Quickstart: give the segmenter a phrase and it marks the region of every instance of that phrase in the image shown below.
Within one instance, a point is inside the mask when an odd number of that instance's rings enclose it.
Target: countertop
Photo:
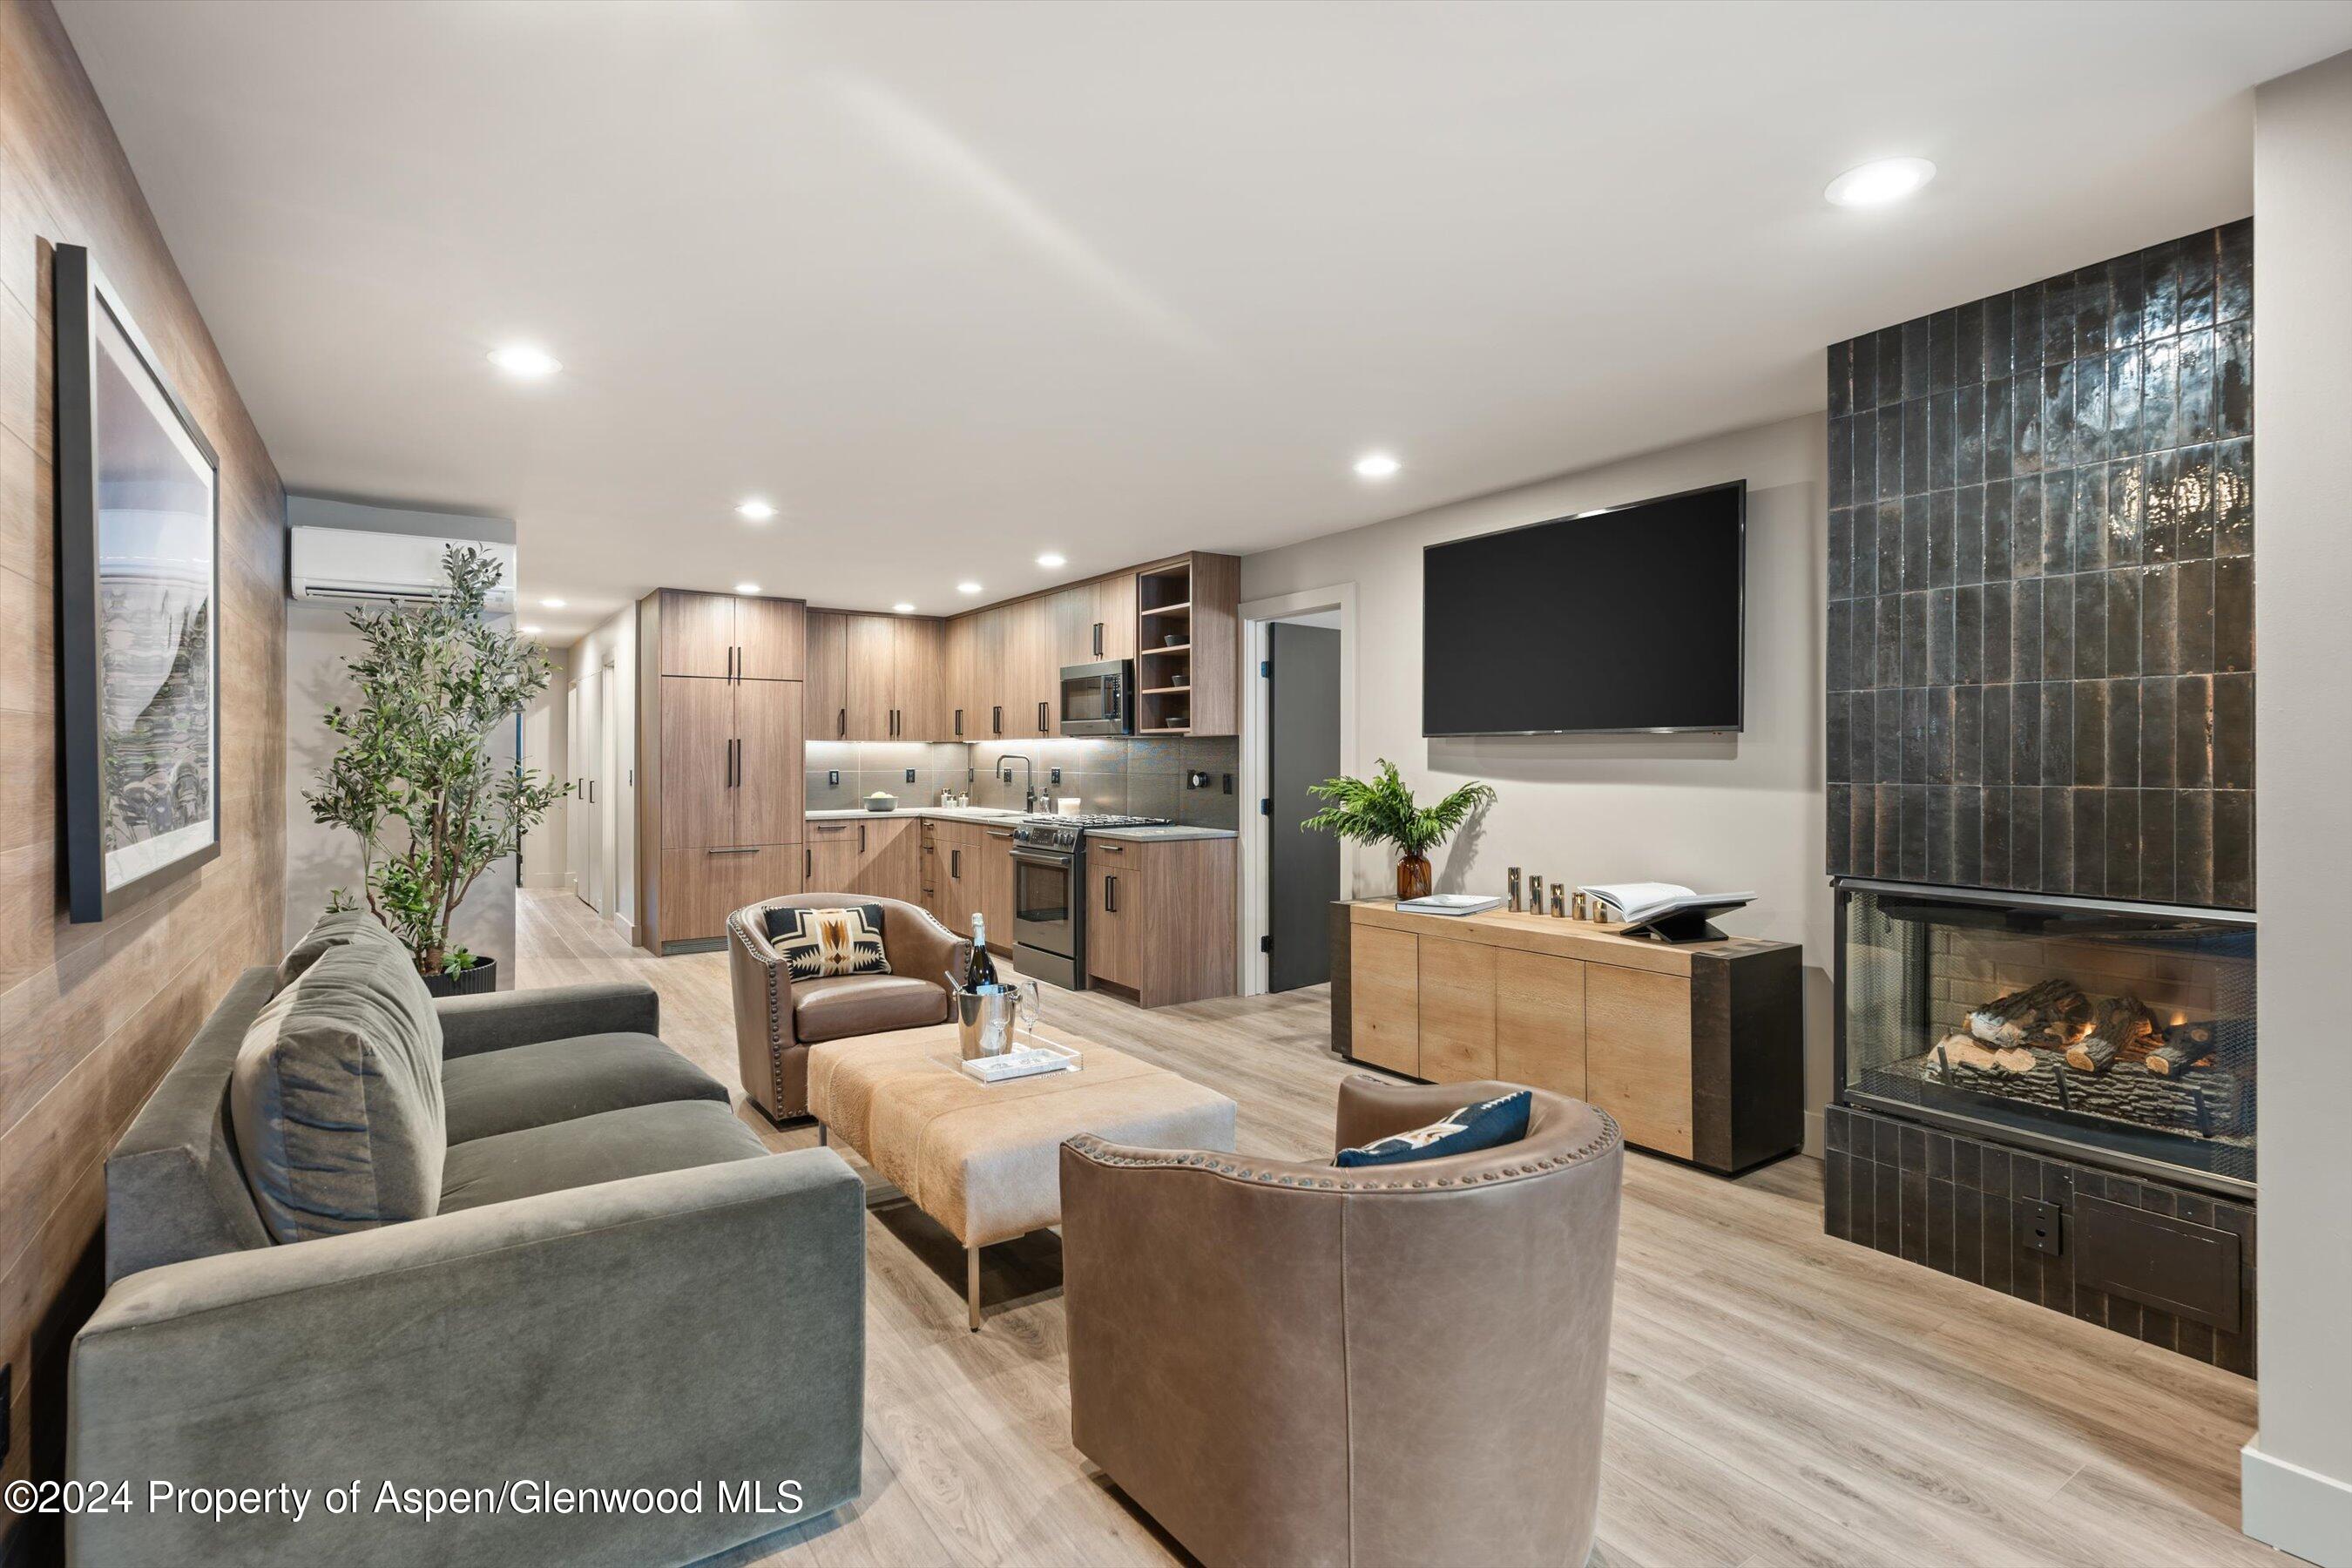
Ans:
[[[995,824],[1013,824],[1032,814],[998,808],[944,807],[928,805],[903,805],[887,812],[879,812],[858,808],[810,810],[803,814],[808,821],[841,821],[917,817]]]
[[[1088,837],[1118,840],[1158,841],[1216,839],[1238,838],[1236,830],[1182,825],[1113,828],[1090,830]]]

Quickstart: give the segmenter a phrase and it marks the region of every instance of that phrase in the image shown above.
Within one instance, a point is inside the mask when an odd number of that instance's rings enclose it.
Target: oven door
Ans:
[[[1076,956],[1076,921],[1074,901],[1076,881],[1074,858],[1067,854],[1016,847],[1013,852],[1014,936],[1017,945],[1069,962]]]
[[[1059,705],[1060,732],[1065,735],[1115,735],[1128,733],[1130,726],[1129,696],[1132,681],[1127,661],[1108,662],[1064,668],[1061,673]]]

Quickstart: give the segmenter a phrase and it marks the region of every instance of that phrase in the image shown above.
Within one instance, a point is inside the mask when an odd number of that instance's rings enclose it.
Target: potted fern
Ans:
[[[1332,803],[1301,824],[1302,828],[1328,831],[1350,841],[1392,847],[1400,856],[1397,867],[1398,897],[1402,900],[1428,896],[1433,876],[1427,853],[1454,833],[1475,811],[1495,799],[1495,788],[1482,782],[1466,783],[1429,807],[1420,806],[1392,762],[1381,758],[1370,781],[1340,775],[1309,787],[1309,793]]]
[[[491,736],[514,721],[551,681],[551,668],[539,647],[488,622],[484,607],[503,570],[493,557],[470,547],[452,546],[444,556],[446,588],[429,603],[352,611],[349,621],[365,644],[361,656],[345,660],[358,700],[329,709],[323,722],[342,742],[305,796],[317,821],[351,829],[362,840],[361,897],[335,889],[330,910],[365,908],[408,947],[429,990],[443,995],[491,990],[497,984],[493,962],[450,942],[451,919],[477,880],[491,865],[518,852],[522,834],[540,824],[572,787],[518,763],[501,765],[492,755]]]

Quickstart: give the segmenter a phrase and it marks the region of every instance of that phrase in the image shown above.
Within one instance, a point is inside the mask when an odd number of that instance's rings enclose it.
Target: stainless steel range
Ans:
[[[1165,826],[1170,819],[1108,814],[1076,814],[1029,816],[1014,827],[1013,851],[1015,961],[1023,975],[1074,990],[1086,989],[1087,973],[1085,959],[1085,850],[1087,833],[1103,828]]]

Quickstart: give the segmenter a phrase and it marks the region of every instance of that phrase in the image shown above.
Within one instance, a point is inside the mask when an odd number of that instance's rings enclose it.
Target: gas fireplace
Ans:
[[[2255,927],[2246,914],[2040,895],[2021,896],[1850,879],[1838,883],[1838,1075],[1845,1102],[2082,1162],[2242,1197],[2253,1192],[2256,1121]]]

